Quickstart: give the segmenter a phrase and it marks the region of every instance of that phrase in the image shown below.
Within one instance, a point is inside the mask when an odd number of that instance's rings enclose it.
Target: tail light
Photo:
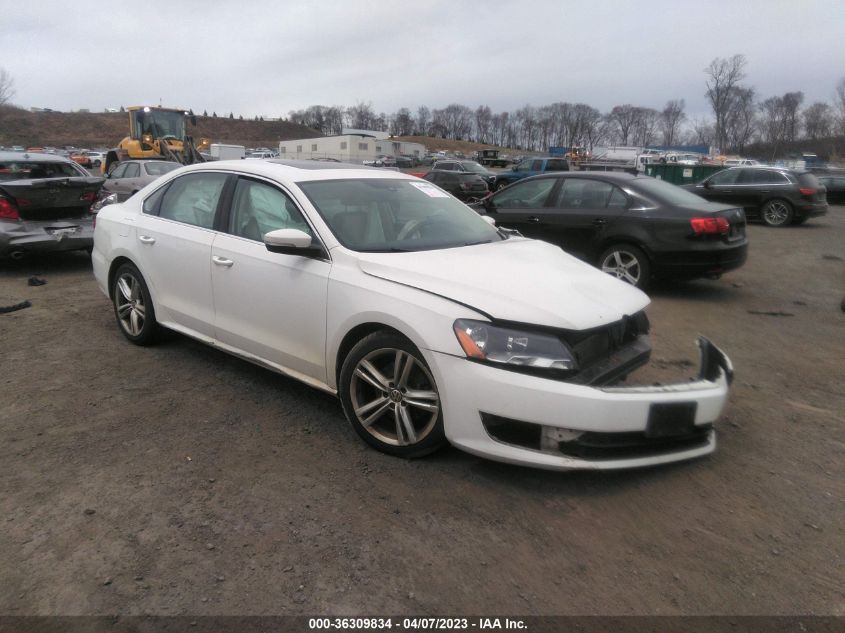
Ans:
[[[459,184],[460,189],[465,191],[470,189],[471,187],[468,183],[462,182]]]
[[[695,217],[690,220],[691,227],[695,235],[712,234],[720,234],[725,235],[729,233],[730,227],[729,221],[723,217]]]
[[[20,218],[18,207],[10,200],[8,198],[0,197],[0,220],[19,220]]]
[[[93,203],[96,199],[96,192],[90,191],[82,194],[79,199],[81,201],[89,202]]]
[[[802,195],[807,196],[812,196],[816,194],[817,193],[817,189],[813,188],[803,187],[798,189],[800,190],[799,191]]]

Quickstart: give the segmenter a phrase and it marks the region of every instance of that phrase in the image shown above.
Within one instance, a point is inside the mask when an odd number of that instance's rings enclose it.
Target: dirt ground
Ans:
[[[493,463],[450,449],[420,461],[405,461],[381,455],[359,442],[334,398],[176,335],[146,350],[128,344],[117,330],[108,301],[95,286],[87,255],[73,254],[0,265],[0,306],[30,299],[32,307],[0,316],[0,614],[566,614],[845,614],[845,312],[845,207],[832,207],[826,217],[783,230],[749,226],[751,249],[746,267],[721,279],[662,285],[654,289],[651,308],[655,372],[685,378],[696,371],[695,335],[707,334],[731,356],[738,376],[719,428],[719,448],[713,456],[681,465],[613,474],[547,472]],[[46,286],[28,287],[32,274],[47,280]]]

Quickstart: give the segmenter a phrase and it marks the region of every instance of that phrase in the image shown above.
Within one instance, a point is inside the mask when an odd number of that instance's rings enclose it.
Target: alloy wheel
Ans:
[[[789,220],[790,214],[790,209],[786,203],[778,200],[774,200],[767,203],[763,211],[764,220],[771,226],[779,226],[784,224]]]
[[[633,254],[627,251],[621,250],[616,250],[608,254],[601,263],[601,270],[635,286],[637,286],[642,275],[642,268],[639,259]]]
[[[146,317],[146,308],[140,282],[132,273],[125,272],[117,278],[115,299],[117,315],[121,325],[128,334],[134,337],[141,336]]]
[[[350,381],[350,398],[354,414],[362,427],[377,440],[393,446],[410,446],[424,441],[437,424],[440,408],[439,396],[433,379],[426,366],[412,354],[404,350],[392,348],[381,348],[368,353],[356,365]]]

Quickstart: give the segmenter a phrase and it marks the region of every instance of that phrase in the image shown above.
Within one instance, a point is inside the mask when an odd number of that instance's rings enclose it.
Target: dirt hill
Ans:
[[[69,145],[82,148],[112,147],[128,134],[128,115],[124,113],[65,113],[55,112],[35,113],[17,108],[5,106],[0,108],[0,145],[47,146],[59,147]],[[282,121],[259,121],[197,116],[197,127],[188,126],[188,131],[195,139],[206,137],[215,142],[244,145],[248,147],[277,147],[279,141],[322,136],[318,131],[300,125]]]

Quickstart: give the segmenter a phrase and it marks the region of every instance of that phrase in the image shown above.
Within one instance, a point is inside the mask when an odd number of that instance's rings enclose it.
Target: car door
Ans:
[[[736,204],[740,193],[738,189],[737,182],[740,173],[747,170],[742,169],[732,168],[717,172],[703,182],[696,186],[695,193],[710,201],[723,202],[730,204]]]
[[[629,201],[627,196],[621,189],[609,182],[593,178],[580,178],[576,176],[567,176],[555,192],[548,208],[543,211],[540,222],[544,228],[547,240],[559,245],[570,253],[589,260],[595,253],[596,245],[600,243],[602,237],[618,218],[627,211]]]
[[[214,337],[214,308],[211,289],[211,245],[215,235],[214,227],[224,185],[229,177],[226,173],[202,171],[180,176],[145,199],[142,212],[135,220],[136,250],[141,270],[153,291],[158,318],[166,324],[208,341]]]
[[[544,212],[550,196],[558,181],[556,177],[539,177],[520,181],[486,199],[484,206],[486,213],[492,217],[503,227],[516,229],[526,237],[548,240],[548,228],[544,223]]]
[[[275,183],[241,176],[237,181],[225,222],[225,230],[216,236],[211,250],[212,256],[211,276],[214,299],[216,337],[221,343],[273,364],[325,382],[326,305],[328,281],[331,265],[328,256],[318,258],[269,252],[263,242],[264,234],[275,229],[295,228],[310,234],[315,243],[318,237],[290,195]]]
[[[129,198],[143,186],[140,179],[141,173],[141,169],[138,163],[133,162],[126,164],[125,169],[120,178],[115,181],[118,187],[118,197],[119,201],[123,201]]]
[[[107,175],[103,188],[110,193],[113,193],[117,195],[120,202],[127,198],[122,197],[122,179],[128,166],[128,163],[123,163],[118,165],[111,173]]]

